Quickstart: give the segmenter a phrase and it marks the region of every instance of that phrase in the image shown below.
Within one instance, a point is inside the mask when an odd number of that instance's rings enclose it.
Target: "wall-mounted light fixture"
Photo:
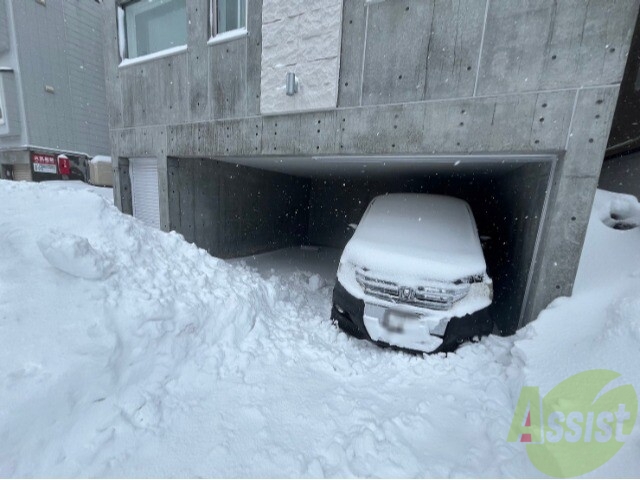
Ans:
[[[44,88],[45,92],[47,93],[51,93],[51,94],[55,93],[55,88],[53,86],[49,85],[45,85]]]
[[[292,96],[298,92],[298,79],[295,74],[296,73],[290,72],[288,72],[286,76],[286,93],[288,96]]]

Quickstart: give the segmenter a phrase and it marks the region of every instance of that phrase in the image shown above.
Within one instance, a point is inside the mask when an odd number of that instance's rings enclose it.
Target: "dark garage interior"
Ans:
[[[494,302],[490,308],[499,335],[511,335],[522,325],[522,307],[526,300],[530,269],[535,254],[537,235],[543,217],[548,186],[555,159],[553,155],[469,156],[356,157],[278,158],[227,158],[223,160],[170,158],[168,162],[170,228],[216,257],[235,258],[298,245],[344,248],[352,232],[349,224],[358,223],[370,200],[377,195],[396,192],[433,193],[454,196],[466,200],[472,208],[483,244],[489,274],[494,281]]]

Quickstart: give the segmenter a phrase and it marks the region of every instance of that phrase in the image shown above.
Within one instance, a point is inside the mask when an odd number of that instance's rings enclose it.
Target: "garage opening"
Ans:
[[[351,156],[300,158],[296,157],[276,158],[269,157],[229,158],[223,160],[174,158],[168,160],[170,227],[215,256],[230,259],[300,245],[307,245],[343,249],[353,232],[349,225],[358,223],[371,199],[384,193],[433,193],[453,196],[466,200],[472,208],[482,241],[489,274],[494,282],[494,300],[490,310],[499,334],[510,335],[522,325],[523,309],[528,293],[530,268],[533,261],[556,157],[552,155],[520,155],[500,156],[470,155],[466,156],[413,156],[393,157]]]

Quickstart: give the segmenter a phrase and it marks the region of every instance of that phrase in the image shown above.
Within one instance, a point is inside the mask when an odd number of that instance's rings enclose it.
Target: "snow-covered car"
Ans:
[[[380,195],[371,201],[340,259],[333,295],[332,319],[345,332],[358,338],[370,340],[379,345],[429,353],[453,350],[462,342],[491,333],[494,324],[487,310],[493,299],[493,284],[488,275],[485,260],[472,211],[465,201],[447,196],[427,194],[403,194]]]

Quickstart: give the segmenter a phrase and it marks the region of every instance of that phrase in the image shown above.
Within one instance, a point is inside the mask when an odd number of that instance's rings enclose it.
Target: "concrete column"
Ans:
[[[619,86],[578,89],[564,157],[557,164],[542,232],[539,240],[538,253],[524,317],[526,324],[538,317],[539,312],[557,297],[571,295],[602,164],[617,98]]]

